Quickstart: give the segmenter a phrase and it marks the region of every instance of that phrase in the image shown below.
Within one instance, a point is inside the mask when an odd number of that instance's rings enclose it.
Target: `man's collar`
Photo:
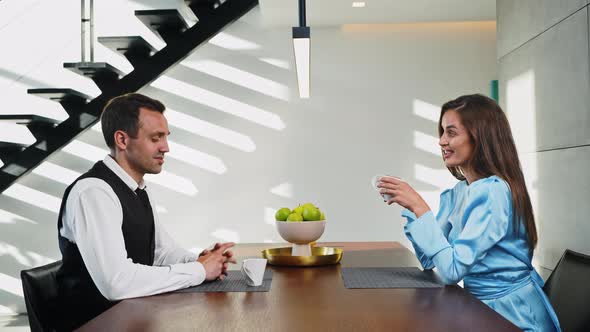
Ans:
[[[103,160],[104,164],[120,178],[133,192],[138,188],[145,189],[145,182],[143,179],[139,184],[123,169],[111,155],[107,155]]]

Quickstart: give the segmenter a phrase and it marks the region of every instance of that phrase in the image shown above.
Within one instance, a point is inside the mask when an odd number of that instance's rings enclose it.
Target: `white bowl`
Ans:
[[[276,221],[277,228],[279,233],[283,239],[290,243],[297,244],[308,244],[315,241],[321,237],[324,231],[326,223],[326,219],[321,221],[306,221],[298,222],[280,221]]]

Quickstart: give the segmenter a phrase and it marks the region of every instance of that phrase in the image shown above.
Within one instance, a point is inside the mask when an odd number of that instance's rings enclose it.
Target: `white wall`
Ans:
[[[255,9],[141,92],[161,100],[168,106],[173,145],[165,166],[168,177],[160,175],[148,184],[161,207],[160,217],[173,237],[186,248],[202,248],[215,241],[228,240],[239,242],[281,242],[271,220],[275,209],[313,201],[327,213],[328,225],[322,241],[404,241],[399,207],[386,207],[370,186],[370,178],[377,173],[395,174],[407,180],[423,193],[434,209],[438,206],[438,193],[455,182],[443,166],[437,146],[436,125],[440,104],[461,94],[489,92],[489,81],[496,78],[495,23],[491,22],[352,26],[312,29],[312,99],[299,100],[293,63],[290,29],[266,28],[260,24],[260,13]],[[64,189],[75,174],[64,177],[64,169],[55,171],[50,167],[55,165],[77,173],[85,172],[101,154],[92,149],[105,149],[100,131],[90,129],[65,149],[51,157],[48,162],[0,196],[0,308],[6,312],[23,310],[18,271],[60,257],[56,239],[57,208]],[[24,23],[28,17],[35,16],[39,27],[49,22],[47,11],[61,5],[30,1],[31,8],[0,30],[2,44],[20,39],[23,48],[14,46],[0,53],[0,90],[6,99],[4,113],[31,112],[64,117],[59,106],[24,93],[25,88],[44,86],[70,86],[95,95],[99,92],[91,83],[61,69],[61,62],[79,59],[77,17],[79,8],[70,9],[71,22],[56,22],[39,31]],[[118,31],[147,33],[135,21],[131,9],[145,8],[146,2],[129,2],[129,13],[111,16],[107,25],[98,14],[110,11],[97,8],[97,35],[115,34],[114,22],[123,20],[128,25]],[[100,48],[96,60],[113,59],[106,50]],[[35,199],[27,189],[49,197]],[[33,47],[27,44],[43,43],[43,47]],[[96,7],[115,2],[101,2]]]
[[[536,253],[537,262],[552,270],[566,248],[587,254],[590,254],[590,224],[587,219],[590,212],[588,201],[590,194],[590,109],[589,20],[589,8],[586,0],[541,1],[525,0],[501,0],[497,2],[498,42],[498,69],[501,105],[508,114],[520,152],[535,210],[540,239]]]

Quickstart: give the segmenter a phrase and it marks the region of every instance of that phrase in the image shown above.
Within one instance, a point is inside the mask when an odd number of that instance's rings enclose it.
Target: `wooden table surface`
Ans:
[[[79,331],[518,331],[520,330],[460,287],[452,286],[436,289],[345,289],[340,273],[340,267],[389,267],[420,266],[415,256],[407,249],[396,242],[345,242],[339,243],[322,243],[317,245],[340,247],[344,249],[343,259],[339,265],[305,268],[268,266],[274,271],[270,292],[196,293],[166,294],[123,301],[81,327]],[[248,257],[259,257],[262,249],[282,246],[277,244],[239,244],[234,250],[238,259],[237,270],[241,260]]]

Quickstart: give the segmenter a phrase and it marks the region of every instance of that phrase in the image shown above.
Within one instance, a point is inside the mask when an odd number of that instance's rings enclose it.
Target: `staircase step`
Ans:
[[[46,138],[48,134],[60,121],[53,119],[41,116],[30,114],[11,114],[9,115],[0,115],[0,123],[10,123],[22,125],[26,125],[36,139],[40,140]]]
[[[177,9],[166,9],[164,10],[139,10],[135,11],[136,17],[150,29],[155,34],[167,43],[174,39],[178,39],[181,34],[188,29],[188,25]]]
[[[141,36],[115,36],[113,37],[99,37],[97,41],[110,49],[123,55],[135,66],[136,64],[144,62],[152,55],[158,51]]]
[[[0,115],[0,123],[10,123],[27,125],[31,124],[42,123],[55,125],[59,123],[60,121],[54,119],[32,114],[11,114],[7,115]]]
[[[31,94],[46,98],[60,103],[66,111],[70,116],[76,116],[80,114],[82,107],[93,98],[75,90],[67,88],[39,88],[37,89],[28,89],[27,92]]]
[[[0,142],[0,158],[4,164],[8,164],[12,158],[13,157],[23,150],[23,149],[27,147],[27,145],[25,144],[13,142]]]
[[[122,71],[106,62],[79,62],[75,63],[64,63],[64,68],[65,68],[73,72],[92,79],[97,85],[103,91],[120,78],[125,75]]]
[[[26,93],[35,95],[55,101],[60,102],[70,99],[77,99],[86,101],[92,99],[92,97],[75,90],[67,88],[36,88],[34,89],[28,89]]]

